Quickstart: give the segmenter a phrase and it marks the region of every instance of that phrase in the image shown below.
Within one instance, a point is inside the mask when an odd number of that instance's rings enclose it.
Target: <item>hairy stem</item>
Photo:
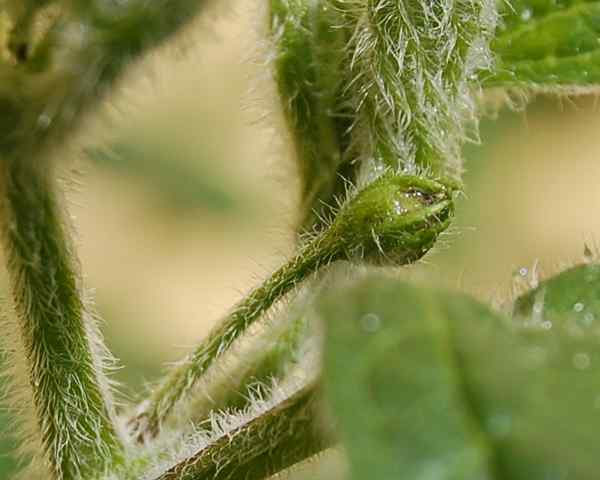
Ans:
[[[352,159],[363,163],[367,175],[381,165],[399,167],[411,172],[418,168],[431,170],[437,174],[448,175],[458,178],[461,173],[460,146],[466,135],[466,126],[473,116],[474,103],[470,91],[474,77],[478,70],[488,68],[491,56],[487,47],[495,25],[495,2],[491,0],[413,0],[409,1],[383,0],[349,1],[329,0],[333,8],[338,9],[343,16],[343,27],[351,31],[351,39],[346,49],[347,57],[343,71],[345,75],[345,95],[355,114],[352,130],[352,142],[348,153]]]
[[[81,283],[73,253],[68,228],[65,224],[56,183],[48,166],[24,159],[5,160],[0,164],[2,241],[7,258],[7,266],[19,333],[25,354],[39,439],[51,471],[51,478],[63,480],[90,478],[93,473],[101,472],[123,459],[123,449],[112,420],[114,413],[102,366],[100,342],[93,319],[83,300]]]
[[[159,385],[133,421],[133,426],[139,435],[140,440],[149,435],[153,437],[157,435],[163,422],[173,409],[190,391],[211,365],[230,348],[234,341],[242,335],[252,323],[258,319],[280,298],[318,269],[336,259],[337,251],[324,245],[322,238],[311,243],[289,262],[281,267],[237,305],[225,319],[211,331],[205,341],[172,370],[163,383]]]
[[[342,151],[341,138],[346,127],[336,102],[340,98],[342,78],[339,74],[344,51],[345,31],[334,28],[336,12],[326,8],[322,2],[311,0],[271,0],[271,33],[274,39],[275,60],[274,69],[282,105],[294,145],[301,183],[301,217],[300,230],[310,230],[317,226],[323,227],[318,215],[329,205],[334,204],[334,196],[343,193],[344,183],[338,176],[342,161]]]
[[[236,306],[199,346],[168,374],[166,378],[143,404],[132,422],[132,426],[140,441],[157,435],[162,424],[179,402],[185,398],[216,360],[228,350],[235,341],[279,299],[314,272],[336,260],[345,259],[364,259],[377,263],[390,263],[405,264],[417,260],[431,248],[440,233],[446,229],[453,213],[452,188],[435,181],[411,176],[396,175],[390,172],[356,193],[341,209],[332,224],[320,234],[303,246],[298,254],[280,268]]]
[[[229,480],[235,478],[243,478],[247,480],[263,480],[332,446],[334,442],[330,429],[324,427],[319,414],[319,393],[317,388],[311,384],[300,389],[288,397],[276,402],[238,427],[227,429],[185,459],[162,474],[155,480]]]
[[[232,368],[218,373],[201,386],[200,395],[193,400],[189,408],[189,418],[196,424],[206,420],[214,410],[245,409],[252,401],[252,397],[265,395],[271,387],[274,381],[280,381],[299,364],[302,347],[308,336],[308,320],[304,313],[295,312],[276,325],[269,321],[268,330],[252,341],[252,348],[235,354],[236,360]]]

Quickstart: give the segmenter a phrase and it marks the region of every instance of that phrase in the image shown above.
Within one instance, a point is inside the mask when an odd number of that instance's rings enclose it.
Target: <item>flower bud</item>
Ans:
[[[327,236],[339,251],[338,254],[350,260],[364,260],[376,264],[404,264],[414,262],[423,256],[434,244],[439,234],[447,228],[454,213],[453,194],[457,187],[445,181],[439,181],[412,176],[387,173],[357,193],[355,197],[343,206],[338,215]]]

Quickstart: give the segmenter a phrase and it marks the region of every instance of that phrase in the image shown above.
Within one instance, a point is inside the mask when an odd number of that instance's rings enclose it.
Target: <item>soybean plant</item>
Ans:
[[[207,0],[5,0],[0,2],[0,233],[11,295],[1,333],[8,382],[7,403],[19,427],[24,479],[77,480],[186,480],[266,479],[333,447],[345,450],[351,479],[546,480],[595,478],[600,351],[591,320],[600,314],[600,265],[588,255],[586,263],[551,278],[516,299],[512,314],[497,312],[465,295],[394,279],[393,272],[424,257],[453,222],[456,198],[462,190],[462,146],[477,136],[477,122],[488,95],[572,94],[594,91],[600,83],[600,2],[578,0],[412,0],[267,0],[267,51],[300,182],[296,253],[242,299],[186,357],[169,369],[139,403],[116,409],[109,371],[114,362],[99,331],[92,299],[83,278],[63,193],[61,146],[75,138],[76,126],[119,86],[124,72],[136,59],[185,30],[211,3]],[[224,360],[240,342],[257,344],[225,370]],[[260,337],[250,334],[253,325],[275,315]],[[351,265],[341,287],[334,263]],[[365,274],[365,265],[376,266],[387,273]]]

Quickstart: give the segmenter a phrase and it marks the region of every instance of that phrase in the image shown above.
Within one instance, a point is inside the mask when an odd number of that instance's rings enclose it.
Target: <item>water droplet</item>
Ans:
[[[573,357],[573,366],[579,370],[584,370],[588,368],[590,366],[591,362],[590,356],[586,353],[582,352],[578,352],[580,353],[576,353]]]
[[[522,277],[526,277],[528,274],[528,268],[526,267],[522,267],[518,269],[518,275]]]
[[[578,313],[582,312],[584,308],[584,304],[580,302],[578,302],[573,305],[573,310]]]
[[[399,215],[403,214],[407,211],[406,210],[402,205],[399,200],[394,200],[393,204],[395,213]]]
[[[523,21],[528,21],[531,19],[532,15],[532,10],[528,8],[527,8],[522,11],[520,16]]]
[[[377,331],[381,328],[381,321],[380,317],[373,313],[368,313],[361,318],[360,321],[363,330],[369,333],[373,333]]]
[[[48,128],[51,122],[51,118],[49,115],[45,114],[41,114],[38,118],[37,122],[39,126],[40,127],[44,129]]]
[[[541,325],[544,330],[549,330],[551,329],[553,325],[551,321],[548,320],[544,320]]]

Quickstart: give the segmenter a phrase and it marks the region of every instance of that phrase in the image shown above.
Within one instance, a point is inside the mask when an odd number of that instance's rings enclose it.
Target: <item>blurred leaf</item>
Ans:
[[[413,479],[418,478],[532,480],[564,479],[591,480],[597,478],[597,442],[600,435],[600,340],[592,330],[582,330],[575,335],[560,325],[512,320],[498,314],[467,296],[411,287],[397,280],[372,278],[325,300],[323,311],[327,324],[326,379],[332,410],[337,416],[356,479],[377,478]]]
[[[497,478],[515,480],[533,480],[566,479],[589,480],[596,479],[598,462],[596,448],[600,433],[600,343],[596,334],[590,331],[577,335],[555,323],[512,320],[493,313],[486,307],[466,297],[447,296],[446,316],[453,326],[456,350],[463,374],[465,389],[472,405],[494,449],[494,462]]]
[[[510,2],[499,2],[503,15],[503,24],[498,30],[498,34],[492,46],[498,57],[497,64],[497,74],[486,82],[491,86],[513,86],[552,91],[564,86],[571,90],[594,87],[600,83],[600,43],[597,39],[600,35],[600,2],[573,0],[515,0]]]
[[[351,465],[353,479],[386,479],[409,480],[429,478],[471,480],[489,478],[487,449],[463,396],[450,342],[448,323],[440,313],[440,304],[434,297],[400,282],[371,278],[350,289],[330,296],[324,303],[320,312],[327,321],[326,358],[326,388],[332,410],[336,415]]]
[[[596,318],[600,318],[600,264],[582,264],[569,269],[540,283],[538,287],[527,292],[517,299],[514,306],[514,315],[524,317],[541,322],[560,322],[563,328],[567,328],[572,332],[581,329],[588,329],[595,325]]]
[[[87,149],[87,154],[95,163],[110,169],[121,175],[125,175],[143,182],[157,194],[162,204],[168,209],[178,211],[187,211],[199,208],[216,213],[231,213],[241,211],[247,213],[250,207],[230,181],[221,175],[204,159],[193,161],[189,158],[191,154],[169,140],[149,140],[128,139],[114,143],[110,148]]]
[[[15,439],[11,435],[11,427],[10,416],[3,404],[0,408],[0,479],[11,478],[11,474],[15,472],[17,466],[17,462],[13,455],[16,445]],[[0,378],[0,397],[2,397],[4,390],[4,380]],[[5,360],[0,351],[0,366],[4,364]]]

